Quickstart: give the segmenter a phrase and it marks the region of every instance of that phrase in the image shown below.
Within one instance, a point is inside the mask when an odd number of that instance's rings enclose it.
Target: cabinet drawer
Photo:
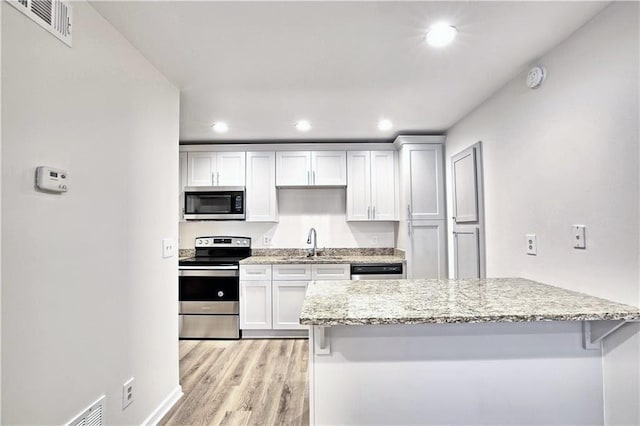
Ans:
[[[318,264],[316,265],[312,265],[312,280],[350,280],[350,264]]]
[[[274,281],[277,280],[311,280],[311,265],[307,264],[283,264],[281,265],[273,265],[273,271],[272,276]]]
[[[240,280],[271,280],[272,270],[272,265],[240,265]]]

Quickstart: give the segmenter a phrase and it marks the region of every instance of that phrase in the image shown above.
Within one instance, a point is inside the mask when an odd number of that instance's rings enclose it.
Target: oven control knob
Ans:
[[[218,297],[222,297],[224,296],[224,292],[222,291],[218,291]]]
[[[239,245],[242,243],[239,241],[237,241],[236,244]]]

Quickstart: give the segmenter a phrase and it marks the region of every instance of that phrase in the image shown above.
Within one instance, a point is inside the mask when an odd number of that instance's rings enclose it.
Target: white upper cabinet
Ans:
[[[278,222],[277,195],[275,181],[275,152],[261,151],[263,152],[247,152],[246,157],[247,166],[246,173],[246,222]]]
[[[276,153],[276,186],[346,186],[346,151],[285,151]]]
[[[389,221],[398,220],[397,193],[397,159],[395,151],[350,151],[347,156],[348,160],[347,211],[347,221],[374,221]]]
[[[217,161],[216,184],[218,186],[245,186],[245,152],[217,152]]]
[[[410,168],[404,172],[408,174],[408,196],[407,215],[409,220],[441,220],[445,218],[444,197],[444,178],[442,148],[442,144],[426,144],[408,147],[405,152],[408,157],[406,163]]]
[[[187,186],[245,186],[245,152],[188,152],[188,171]]]
[[[346,151],[317,151],[311,153],[312,173],[312,184],[320,186],[346,186],[347,181],[346,158]]]

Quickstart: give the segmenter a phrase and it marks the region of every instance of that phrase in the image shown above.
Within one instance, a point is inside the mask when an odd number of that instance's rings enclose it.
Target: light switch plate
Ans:
[[[537,255],[537,242],[536,235],[534,234],[526,234],[526,253],[529,255]]]
[[[573,225],[573,243],[575,249],[586,249],[586,229],[585,225]]]
[[[173,256],[174,256],[175,248],[175,244],[174,239],[170,238],[166,238],[162,240],[162,254],[163,258],[169,258]]]

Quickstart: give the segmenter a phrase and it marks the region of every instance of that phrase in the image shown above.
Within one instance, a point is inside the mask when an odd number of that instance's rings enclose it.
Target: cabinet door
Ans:
[[[312,152],[311,163],[312,175],[311,177],[313,185],[326,186],[345,186],[347,181],[346,172],[347,172],[346,163],[346,151],[318,151]]]
[[[184,221],[184,188],[187,184],[188,163],[187,152],[179,152],[179,176],[180,174],[179,183],[179,221]]]
[[[272,274],[273,280],[292,280],[296,281],[305,280],[311,280],[311,264],[276,264],[272,266]]]
[[[272,294],[270,281],[240,281],[240,329],[272,329]]]
[[[216,186],[245,186],[245,152],[217,152]]]
[[[452,157],[451,161],[453,210],[453,219],[456,224],[473,222],[478,222],[478,195],[476,159],[475,147],[471,147]]]
[[[348,221],[371,220],[371,182],[370,151],[349,151],[347,154],[347,189],[346,187],[347,203],[346,208]]]
[[[409,224],[411,236],[410,245],[410,252],[408,260],[408,278],[413,279],[446,278],[446,250],[444,226],[444,221],[434,221],[426,222],[414,222]]]
[[[309,327],[299,324],[299,319],[303,302],[305,297],[308,281],[273,281],[272,287],[273,293],[273,329],[286,329],[290,330],[299,329],[306,329]]]
[[[380,221],[389,221],[398,220],[397,187],[397,159],[395,151],[374,151],[370,153],[371,161],[371,193],[372,219]]]
[[[188,152],[187,155],[188,163],[187,186],[209,186],[216,185],[214,181],[216,169],[216,152]]]
[[[276,152],[276,186],[306,186],[311,184],[311,152],[290,151],[292,152]]]
[[[444,174],[442,164],[442,145],[438,144],[429,145],[425,144],[418,147],[413,147],[409,149],[409,208],[411,212],[411,219],[416,220],[425,220],[444,219]]]
[[[278,222],[277,199],[275,180],[275,152],[247,152],[246,211],[246,222]]]

